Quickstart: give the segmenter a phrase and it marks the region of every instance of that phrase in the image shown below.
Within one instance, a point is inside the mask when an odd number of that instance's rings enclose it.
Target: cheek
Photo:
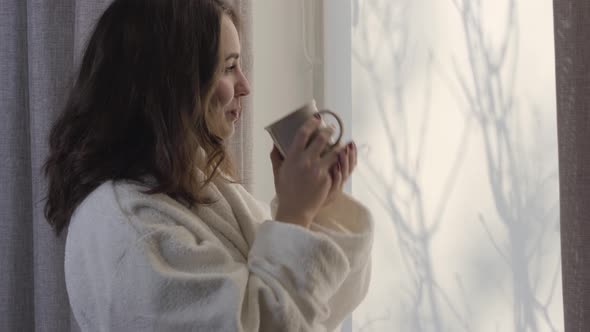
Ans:
[[[230,83],[223,79],[220,79],[217,85],[216,92],[215,91],[216,98],[219,103],[221,106],[225,106],[230,103],[232,99],[234,94],[233,91],[233,87]]]

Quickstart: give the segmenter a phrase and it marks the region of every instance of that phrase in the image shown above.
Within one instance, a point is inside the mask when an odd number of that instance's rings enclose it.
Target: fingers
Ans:
[[[343,179],[343,175],[341,166],[338,164],[333,164],[335,165],[331,168],[332,178],[333,179],[330,196],[332,193],[338,190],[341,190],[342,186]]]
[[[270,157],[273,164],[279,163],[284,160],[284,159],[277,147],[273,143],[273,148],[270,154]]]
[[[324,166],[330,167],[336,163],[340,163],[343,176],[343,182],[345,182],[353,171],[356,166],[357,162],[357,153],[356,148],[354,142],[350,142],[345,146],[338,145],[325,156],[323,157],[321,162],[323,167]]]
[[[355,168],[357,164],[357,160],[358,156],[357,153],[358,153],[356,145],[354,142],[350,142],[352,143],[352,152],[350,155],[352,168],[351,166],[351,173],[354,168]]]
[[[320,166],[323,167],[330,167],[336,163],[337,163],[339,159],[338,155],[344,151],[344,147],[340,144],[339,144],[333,148],[321,158],[320,162]]]
[[[316,157],[320,157],[322,153],[326,148],[329,143],[330,139],[334,132],[334,129],[330,127],[321,128],[318,133],[313,139],[310,146],[305,150],[309,155],[314,158]]]
[[[272,165],[273,175],[274,175],[275,187],[276,192],[278,193],[278,188],[277,183],[279,175],[279,171],[283,162],[284,158],[283,157],[276,146],[276,145],[273,144],[273,148],[270,154],[270,157]]]
[[[314,117],[310,117],[298,131],[294,139],[287,152],[288,155],[292,155],[304,151],[307,143],[312,135],[319,127],[321,122],[318,118]]]
[[[341,172],[343,176],[343,180],[347,179],[350,173],[350,168],[351,164],[350,161],[350,155],[352,154],[350,151],[350,144],[348,144],[339,155],[339,161],[341,165],[342,172]]]
[[[270,156],[273,172],[276,178],[277,174],[278,176],[278,171],[281,165],[282,165],[283,159],[281,155],[276,146],[274,146],[272,152],[271,150]]]

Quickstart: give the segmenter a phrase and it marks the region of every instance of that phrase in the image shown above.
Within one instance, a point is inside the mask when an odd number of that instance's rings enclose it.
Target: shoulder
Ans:
[[[117,181],[109,180],[100,185],[87,195],[75,210],[70,221],[72,225],[90,223],[95,224],[99,221],[126,219],[129,214],[132,213],[132,208],[135,202],[148,198],[148,195],[144,193],[148,188],[139,184],[125,181]]]
[[[70,242],[86,246],[90,245],[94,242],[99,241],[127,243],[131,243],[140,236],[142,231],[132,223],[135,215],[142,212],[142,208],[158,206],[166,195],[149,195],[144,192],[150,188],[141,184],[127,181],[116,181],[110,180],[103,183],[93,190],[76,208],[70,220],[67,237]]]
[[[127,214],[122,209],[118,199],[117,186],[114,182],[109,180],[103,183],[91,192],[78,206],[75,210],[70,220],[67,233],[66,250],[76,249],[80,250],[85,249],[92,250],[91,248],[101,247],[108,243],[113,247],[124,247],[136,237],[136,233],[129,224]]]
[[[75,211],[70,222],[70,227],[82,227],[96,231],[106,228],[112,232],[115,228],[130,227],[141,234],[140,226],[149,226],[151,221],[156,220],[160,222],[194,216],[187,208],[166,194],[150,194],[146,192],[151,188],[138,182],[122,180],[116,181],[109,180],[100,185],[85,198]],[[143,223],[136,223],[141,219]]]
[[[71,218],[68,234],[80,228],[89,229],[87,228],[96,229],[101,228],[108,220],[115,220],[122,221],[125,217],[121,210],[117,200],[114,188],[113,181],[107,181],[100,185],[89,194],[86,197],[75,210]]]
[[[150,194],[144,193],[150,188],[138,183],[126,181],[109,181],[103,183],[95,189],[81,202],[72,215],[68,228],[66,242],[66,270],[73,273],[84,261],[97,260],[102,263],[92,268],[99,274],[107,273],[117,266],[121,258],[127,251],[140,243],[147,235],[158,232],[170,233],[171,228],[178,232],[178,227],[183,229],[183,237],[187,230],[180,226],[182,222],[180,215],[186,214],[185,220],[190,215],[184,207],[165,194]],[[191,220],[195,223],[195,216],[191,215]]]

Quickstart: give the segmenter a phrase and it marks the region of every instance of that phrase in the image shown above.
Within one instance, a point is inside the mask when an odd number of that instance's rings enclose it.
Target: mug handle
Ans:
[[[330,110],[325,109],[317,112],[319,114],[329,114],[331,115],[337,120],[339,128],[339,135],[336,141],[330,146],[330,150],[337,146],[340,142],[343,134],[343,127],[344,127],[341,119],[339,115],[336,113]]]

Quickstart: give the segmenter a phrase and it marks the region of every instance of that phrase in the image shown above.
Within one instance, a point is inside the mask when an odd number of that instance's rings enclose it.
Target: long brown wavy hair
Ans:
[[[221,19],[226,14],[240,30],[236,12],[221,0],[114,0],[99,19],[89,39],[75,80],[63,110],[50,131],[49,142],[49,155],[43,167],[49,185],[44,213],[58,236],[67,225],[74,211],[87,195],[105,181],[126,179],[140,181],[148,175],[157,181],[146,193],[164,193],[189,206],[212,203],[209,199],[200,195],[201,189],[222,173],[235,180],[236,172],[223,139],[208,128],[215,128],[212,98],[221,65],[219,52]],[[204,162],[201,169],[206,175],[205,180],[199,178],[196,165]],[[200,147],[207,155],[206,161],[199,161],[197,152]]]

